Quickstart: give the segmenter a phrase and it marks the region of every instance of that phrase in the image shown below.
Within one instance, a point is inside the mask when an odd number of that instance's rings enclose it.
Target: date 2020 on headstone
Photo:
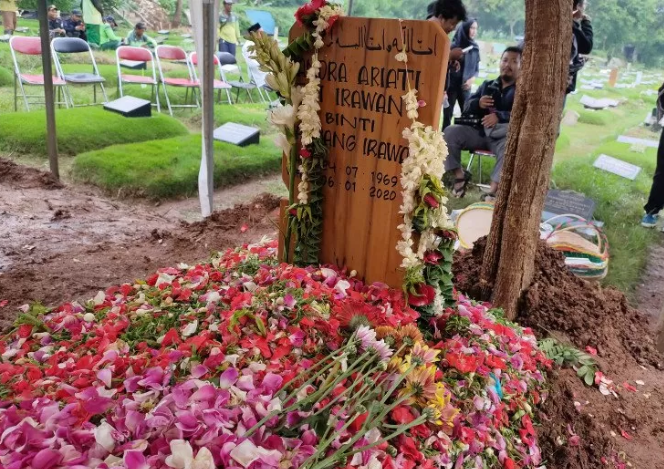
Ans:
[[[418,90],[418,98],[425,103],[419,110],[419,122],[437,127],[439,123],[449,51],[449,39],[438,24],[428,21],[406,21],[347,17],[339,20],[325,38],[325,46],[318,52],[321,63],[321,104],[322,137],[329,150],[325,172],[326,181],[323,206],[324,213],[321,261],[354,270],[367,282],[380,281],[397,288],[402,285],[401,259],[396,247],[401,235],[397,228],[404,218],[399,212],[402,201],[400,180],[403,162],[409,157],[408,143],[402,136],[402,130],[411,125],[402,96],[408,92],[408,84]],[[406,46],[408,63],[399,62],[395,56]],[[291,30],[290,40],[299,36],[302,31],[296,24]],[[310,62],[310,56],[305,56],[302,74]],[[289,181],[284,163],[284,182]],[[282,220],[286,203],[282,203]]]

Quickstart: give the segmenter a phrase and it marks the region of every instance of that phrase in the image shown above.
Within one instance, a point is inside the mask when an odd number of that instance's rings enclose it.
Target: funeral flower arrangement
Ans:
[[[446,309],[424,334],[416,325],[418,314],[406,304],[403,293],[378,284],[367,285],[335,269],[312,267],[301,268],[277,262],[275,241],[229,251],[205,264],[165,268],[143,281],[109,288],[84,304],[68,303],[51,310],[36,305],[24,307],[15,327],[0,343],[0,466],[9,469],[95,468],[99,469],[326,468],[402,468],[535,467],[542,463],[532,422],[533,407],[542,399],[543,373],[550,363],[537,348],[532,332],[504,321],[497,312],[459,297],[458,310]]]
[[[323,36],[343,13],[339,6],[328,3],[324,0],[316,0],[301,7],[296,14],[297,22],[304,27],[305,34],[298,38],[282,53],[274,40],[262,35],[254,35],[258,59],[264,70],[270,72],[268,81],[286,102],[285,106],[272,112],[270,121],[282,130],[277,143],[289,157],[289,210],[284,245],[291,246],[291,233],[296,233],[295,260],[297,264],[317,264],[322,231],[322,191],[325,180],[323,172],[327,149],[321,138],[320,103],[320,87],[318,51],[324,46]],[[418,91],[412,88],[408,79],[408,93],[403,97],[411,125],[402,132],[409,145],[409,157],[404,161],[401,175],[403,223],[399,227],[402,238],[396,247],[403,260],[401,266],[405,272],[404,289],[411,305],[418,308],[426,322],[444,307],[455,303],[451,267],[453,249],[456,237],[445,207],[446,197],[441,181],[447,149],[441,132],[418,122],[418,109],[426,103],[417,98]],[[312,49],[311,64],[306,71],[306,83],[303,88],[294,85],[299,65],[291,60]],[[395,59],[408,66],[408,52],[403,44]],[[296,151],[298,136],[301,144],[300,152]],[[295,191],[296,175],[300,181]]]

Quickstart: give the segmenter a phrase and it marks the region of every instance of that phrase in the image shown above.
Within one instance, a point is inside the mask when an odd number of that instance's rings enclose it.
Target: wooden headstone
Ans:
[[[403,160],[408,157],[408,143],[402,136],[403,129],[411,125],[402,96],[407,93],[407,76],[412,87],[418,89],[418,98],[426,103],[420,110],[419,121],[437,128],[439,124],[449,52],[449,39],[438,24],[428,21],[406,21],[347,17],[340,20],[325,37],[325,47],[318,52],[321,63],[321,107],[322,135],[329,149],[323,207],[324,215],[321,261],[354,270],[367,282],[379,281],[396,288],[402,287],[403,274],[400,267],[402,259],[396,249],[400,234],[397,228],[404,220],[399,211],[402,202],[400,178]],[[395,58],[405,42],[408,52],[408,66]],[[303,31],[295,25],[290,31],[290,40],[299,36]],[[302,75],[311,62],[308,56],[301,70]],[[284,168],[284,181],[289,180]]]

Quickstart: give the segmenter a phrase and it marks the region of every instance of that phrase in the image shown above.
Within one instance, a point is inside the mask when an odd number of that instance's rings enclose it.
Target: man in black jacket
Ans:
[[[500,178],[509,122],[516,91],[516,86],[521,64],[521,49],[517,47],[508,47],[503,53],[500,65],[500,77],[495,80],[485,81],[467,103],[464,112],[464,116],[472,116],[481,119],[481,125],[453,125],[447,128],[444,133],[448,148],[448,156],[445,162],[445,171],[454,171],[455,181],[452,193],[455,197],[464,197],[469,179],[461,165],[461,151],[466,150],[488,150],[495,154],[497,159],[495,167],[491,177],[491,188],[489,197],[495,197]]]
[[[585,59],[581,56],[590,54],[593,49],[593,30],[591,22],[589,18],[585,13],[585,0],[572,0],[573,12],[573,37],[572,52],[570,61],[569,78],[567,92],[568,94],[576,90],[576,84],[578,72],[582,69],[585,64]]]
[[[85,25],[82,20],[82,13],[80,9],[73,9],[71,12],[70,17],[63,22],[63,26],[67,36],[70,37],[76,37],[87,41],[87,37],[85,29]]]

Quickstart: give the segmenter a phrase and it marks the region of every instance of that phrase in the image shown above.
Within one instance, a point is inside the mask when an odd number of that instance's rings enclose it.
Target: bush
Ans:
[[[0,87],[11,86],[13,86],[14,80],[12,71],[4,67],[0,66]]]
[[[129,119],[117,114],[104,110],[100,107],[83,108],[56,110],[56,119],[58,147],[60,153],[74,155],[116,144],[138,142],[188,134],[185,126],[173,118],[163,115],[156,115],[151,118],[135,118]],[[0,115],[0,149],[25,154],[47,155],[46,142],[46,118],[43,109],[26,113],[8,113]]]
[[[604,126],[608,125],[610,115],[601,111],[595,111],[585,110],[580,112],[580,116],[578,122],[580,123],[599,126]]]
[[[143,196],[153,199],[162,199],[193,195],[197,193],[199,171],[201,159],[201,135],[189,135],[188,136],[126,145],[119,145],[81,155],[75,159],[73,167],[73,177],[79,181],[93,184],[116,196]],[[281,152],[270,139],[263,139],[259,145],[240,147],[215,141],[215,164],[214,175],[215,187],[229,186],[268,174],[279,173],[281,166]]]

